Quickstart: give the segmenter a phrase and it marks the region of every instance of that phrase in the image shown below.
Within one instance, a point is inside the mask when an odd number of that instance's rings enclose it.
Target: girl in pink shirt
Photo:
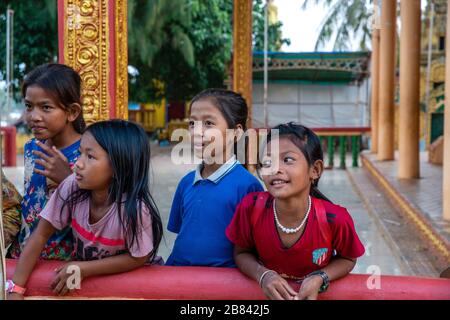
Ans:
[[[18,292],[22,292],[44,245],[53,233],[71,225],[74,239],[73,261],[58,268],[54,281],[50,285],[56,294],[62,295],[68,292],[67,280],[74,272],[67,272],[68,267],[75,265],[79,267],[81,278],[130,271],[143,265],[147,262],[154,262],[160,259],[156,255],[163,231],[160,215],[149,191],[149,181],[150,147],[146,133],[140,126],[124,120],[110,120],[96,123],[88,127],[82,136],[80,146],[80,155],[75,165],[75,173],[62,182],[40,214],[41,218],[36,230],[31,236],[19,260],[12,280],[8,280],[10,288],[17,288],[10,291],[8,299],[20,299],[24,296]]]

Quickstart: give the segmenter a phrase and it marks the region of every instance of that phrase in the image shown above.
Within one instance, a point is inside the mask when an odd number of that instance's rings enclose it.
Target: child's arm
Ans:
[[[327,275],[330,282],[338,279],[350,273],[356,264],[357,258],[363,255],[365,250],[355,230],[353,221],[347,210],[342,208],[337,212],[334,223],[330,224],[333,236],[332,245],[333,249],[337,252],[336,256],[332,257],[330,263],[322,269]],[[318,295],[318,292],[323,283],[323,279],[318,275],[308,277],[304,280],[297,296],[296,299],[316,299]]]
[[[89,261],[73,262],[64,265],[57,269],[57,275],[51,285],[54,292],[59,295],[64,295],[71,289],[67,287],[69,277],[75,273],[68,270],[69,266],[79,266],[80,281],[85,278],[94,276],[120,273],[130,271],[142,266],[148,261],[150,254],[146,256],[137,258],[132,256],[128,253],[118,255],[109,257],[98,260]]]
[[[338,279],[350,273],[356,264],[356,259],[346,258],[340,256],[333,258],[329,264],[321,270],[325,272],[328,277],[330,282]],[[295,299],[302,300],[316,300],[320,289],[323,283],[323,279],[318,275],[314,275],[309,277],[308,277],[303,281],[300,289],[298,294],[296,295]]]
[[[51,235],[55,232],[55,228],[47,221],[41,218],[36,229],[31,235],[20,257],[18,262],[12,279],[14,283],[21,287],[25,287],[27,281],[34,268],[35,265],[44,247]],[[8,299],[13,299],[22,298],[20,294],[14,293],[8,295]]]
[[[261,265],[252,251],[236,246],[234,248],[234,256],[236,264],[241,271],[258,282],[262,288],[264,293],[269,299],[282,300],[292,300],[297,294],[291,287],[285,279],[280,276],[277,272],[268,269]],[[260,280],[263,275],[262,281]]]

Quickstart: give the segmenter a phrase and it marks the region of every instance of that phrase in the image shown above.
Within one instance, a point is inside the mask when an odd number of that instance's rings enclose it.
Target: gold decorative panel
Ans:
[[[106,0],[64,0],[64,5],[63,17],[58,17],[64,19],[64,32],[63,45],[63,51],[64,63],[72,67],[79,72],[82,79],[82,87],[83,109],[85,119],[88,124],[98,121],[113,118],[127,118],[128,93],[127,72],[127,3],[123,0],[114,1]]]
[[[233,90],[242,94],[244,98],[245,98],[249,108],[249,114],[248,127],[251,127],[252,123],[251,119],[252,113],[252,30],[252,0],[234,0],[233,17]]]

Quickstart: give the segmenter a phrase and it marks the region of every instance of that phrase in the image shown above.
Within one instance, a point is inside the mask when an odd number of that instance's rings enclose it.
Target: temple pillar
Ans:
[[[400,58],[400,99],[399,122],[399,156],[398,177],[407,179],[414,178],[419,178],[420,174],[419,146],[420,132],[420,77],[421,37],[421,0],[411,0],[409,1],[401,1],[401,9],[400,7],[401,21]]]
[[[127,4],[127,0],[58,0],[58,18],[59,62],[70,66],[78,72],[82,79],[82,93],[84,118],[88,124],[103,120],[115,118],[128,119],[128,77]]]
[[[379,95],[378,143],[378,160],[394,160],[394,103],[395,77],[395,59],[396,55],[395,51],[396,31],[396,0],[383,0],[381,7],[380,53],[380,72]]]
[[[372,26],[372,46],[371,69],[371,127],[371,153],[378,153],[378,131],[379,97],[379,79],[380,63],[379,65],[380,57],[380,35],[379,14],[380,6],[378,0],[374,0],[374,7],[375,11],[374,14],[375,18],[374,22]]]
[[[252,45],[252,0],[234,0],[233,15],[233,70],[232,75],[233,90],[242,94],[246,101],[248,106],[248,116],[247,127],[252,127]]]
[[[450,39],[450,5],[448,5],[447,10],[446,40],[445,46],[446,50],[445,71],[445,93],[444,128],[444,141],[443,164],[443,218],[450,221],[450,47],[448,39]]]

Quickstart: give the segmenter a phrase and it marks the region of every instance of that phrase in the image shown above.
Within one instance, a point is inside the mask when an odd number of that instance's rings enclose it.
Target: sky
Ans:
[[[301,5],[304,0],[273,0],[278,9],[278,18],[283,24],[282,31],[283,37],[291,39],[291,46],[283,45],[282,51],[289,52],[303,52],[314,51],[315,44],[319,31],[319,27],[327,12],[326,8],[319,5],[316,6],[310,5],[307,10],[302,10]],[[331,43],[322,51],[332,51],[332,43]]]
[[[278,9],[278,18],[283,24],[282,31],[283,37],[291,39],[291,46],[283,45],[281,50],[287,52],[309,52],[314,51],[316,40],[320,30],[320,26],[328,11],[328,8],[321,5],[316,5],[310,4],[307,10],[302,10],[301,6],[305,0],[274,0],[274,3]],[[320,51],[332,51],[333,47],[333,41],[329,41],[331,42],[324,48]],[[426,10],[427,1],[422,1],[421,4],[422,8],[422,12],[426,14],[425,10]],[[356,40],[352,45],[352,50],[358,50],[359,45]],[[398,18],[398,26],[401,27],[400,18]]]

